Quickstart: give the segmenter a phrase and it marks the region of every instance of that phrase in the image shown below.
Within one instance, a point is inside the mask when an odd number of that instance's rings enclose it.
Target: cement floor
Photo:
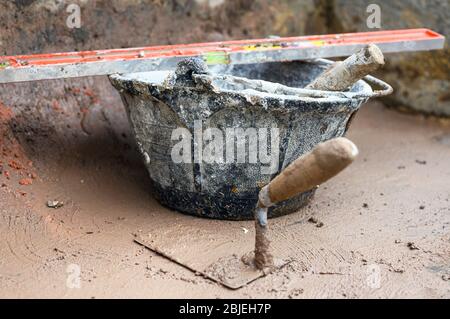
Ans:
[[[135,233],[147,234],[178,226],[192,233],[192,239],[203,229],[214,229],[235,239],[236,245],[253,242],[252,222],[234,222],[205,220],[183,215],[160,206],[152,196],[147,175],[134,148],[125,143],[118,144],[110,135],[87,134],[86,138],[73,140],[73,145],[37,144],[34,150],[24,149],[24,155],[31,160],[28,178],[19,168],[7,168],[6,159],[2,157],[4,169],[0,181],[0,297],[39,298],[119,298],[132,297],[155,298],[359,298],[369,297],[380,298],[450,298],[450,124],[446,121],[397,113],[378,103],[369,103],[357,114],[348,136],[360,147],[360,155],[357,161],[339,176],[320,187],[311,205],[298,213],[272,220],[271,225],[276,238],[278,254],[291,257],[293,261],[288,267],[236,291],[229,290],[157,255],[132,241]],[[319,228],[313,223],[300,221],[305,214],[314,214],[324,225]],[[45,206],[48,200],[64,201],[64,206],[54,210]],[[62,150],[68,151],[66,155],[51,156]],[[20,152],[20,146],[10,144]],[[33,184],[26,185],[29,176]]]

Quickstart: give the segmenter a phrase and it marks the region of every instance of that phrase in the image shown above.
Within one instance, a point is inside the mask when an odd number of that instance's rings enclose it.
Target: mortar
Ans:
[[[236,220],[251,219],[260,189],[289,164],[301,155],[309,151],[320,142],[345,135],[353,114],[371,97],[388,94],[390,86],[372,77],[366,77],[366,81],[358,81],[348,92],[325,92],[302,89],[325,70],[330,61],[317,60],[309,62],[279,62],[239,65],[223,65],[211,67],[208,71],[203,65],[190,62],[178,67],[176,73],[163,71],[117,75],[110,76],[111,83],[120,92],[139,148],[153,184],[153,192],[161,204],[181,212],[204,217]],[[194,135],[195,120],[201,120],[202,129],[217,128],[225,132],[227,128],[278,128],[279,143],[271,143],[268,152],[279,153],[277,165],[262,165],[261,161],[251,163],[249,155],[244,163],[210,163],[194,159],[199,139],[191,144],[191,152],[189,162],[177,163],[173,161],[171,154],[179,139],[172,140],[172,134],[176,128],[184,128]],[[314,189],[276,205],[269,210],[269,218],[294,212],[309,202],[314,193]],[[246,149],[261,146],[261,142],[248,138],[245,142]],[[383,86],[384,91],[373,91],[367,81]],[[230,80],[226,75],[231,75],[244,78]],[[273,82],[249,81],[245,79],[263,80]],[[223,141],[231,140],[224,135]]]

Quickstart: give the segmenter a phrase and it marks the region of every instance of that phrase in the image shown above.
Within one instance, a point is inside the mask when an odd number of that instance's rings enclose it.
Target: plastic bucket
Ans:
[[[331,61],[318,60],[310,62],[267,63],[226,66],[216,66],[209,69],[210,75],[189,67],[178,72],[184,76],[171,81],[167,81],[167,76],[174,73],[162,71],[109,76],[111,82],[120,93],[126,108],[136,140],[154,186],[153,193],[163,205],[185,213],[204,217],[235,220],[252,219],[259,190],[295,159],[310,150],[319,143],[345,134],[352,117],[362,104],[372,97],[389,94],[392,89],[389,85],[372,77],[366,77],[364,81],[359,81],[347,92],[321,92],[302,89],[323,71]],[[248,152],[244,162],[226,161],[226,154],[223,162],[206,162],[195,158],[197,143],[195,132],[204,132],[209,128],[215,128],[224,133],[223,141],[231,141],[226,134],[227,129],[251,129],[259,132],[265,130],[271,155],[279,160],[270,162],[250,161],[250,152],[261,146],[260,140],[252,139],[250,135],[240,142]],[[269,212],[269,217],[279,216],[297,211],[311,199],[314,193],[314,189],[272,207]],[[181,128],[192,135],[192,150],[182,155],[191,155],[191,160],[179,162],[173,160],[173,149],[181,140],[174,137],[174,131]],[[382,91],[374,91],[368,83],[383,87]],[[245,79],[264,80],[273,83],[250,81]],[[271,143],[273,135],[277,135],[276,143]],[[226,75],[241,77],[229,80]],[[238,146],[232,146],[236,152]]]

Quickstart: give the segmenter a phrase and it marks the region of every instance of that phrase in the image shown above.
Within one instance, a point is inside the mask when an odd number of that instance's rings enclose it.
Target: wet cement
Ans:
[[[273,256],[270,249],[270,241],[269,234],[268,225],[264,226],[260,225],[260,224],[256,219],[255,224],[255,254],[254,263],[257,269],[263,270],[268,267],[269,269],[273,267]]]
[[[282,269],[239,290],[231,291],[151,252],[133,241],[135,234],[152,234],[167,230],[167,239],[174,241],[179,233],[191,237],[193,241],[183,243],[188,253],[190,246],[206,240],[220,253],[240,254],[240,250],[252,250],[254,235],[252,221],[216,221],[187,216],[162,207],[152,196],[150,183],[136,148],[129,139],[125,113],[118,99],[112,99],[106,104],[92,107],[84,121],[86,132],[60,114],[56,104],[54,113],[41,118],[38,125],[32,121],[21,122],[19,116],[3,111],[2,124],[2,144],[13,150],[1,154],[0,197],[0,297],[62,297],[69,298],[170,297],[189,298],[212,297],[329,298],[388,297],[449,298],[450,222],[450,148],[447,142],[450,131],[449,122],[397,113],[374,103],[366,105],[355,118],[348,136],[359,146],[360,156],[353,165],[338,176],[320,187],[310,205],[291,215],[273,219],[270,224],[275,257],[291,258],[291,263]],[[65,205],[57,209],[46,207],[49,200],[61,200]],[[230,238],[236,250],[232,251],[228,245],[220,246],[219,238]],[[304,222],[312,214],[324,225],[319,228],[316,224]],[[72,265],[79,265],[81,284],[78,289],[75,269]],[[18,182],[24,178],[32,178],[32,184],[22,185]],[[8,166],[8,161],[14,159],[21,165]]]

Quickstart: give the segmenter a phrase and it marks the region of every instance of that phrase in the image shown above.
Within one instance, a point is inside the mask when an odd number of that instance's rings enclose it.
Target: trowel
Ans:
[[[177,246],[169,246],[156,240],[141,238],[134,239],[139,243],[156,252],[186,267],[231,289],[237,289],[286,265],[289,261],[274,259],[270,247],[268,223],[268,209],[276,204],[287,200],[301,193],[311,190],[336,175],[350,164],[351,164],[358,154],[358,149],[351,141],[343,137],[338,137],[319,144],[313,150],[301,156],[290,164],[269,183],[260,190],[254,214],[255,222],[255,247],[253,252],[248,252],[239,258],[236,254],[210,262],[210,256],[201,256],[206,260],[198,261],[198,257],[193,259]],[[332,65],[314,80],[307,88],[311,90],[339,91],[351,86],[360,79],[384,64],[384,57],[381,51],[376,45],[370,44],[352,55],[345,60]]]
[[[183,253],[163,245],[162,246],[148,238],[140,237],[135,238],[136,242],[165,257],[193,271],[232,289],[238,289],[288,264],[288,260],[281,260],[273,257],[270,246],[269,232],[267,214],[269,208],[277,203],[288,199],[298,194],[309,190],[326,181],[336,175],[350,164],[351,164],[358,154],[358,150],[354,143],[342,136],[319,144],[311,151],[303,155],[293,162],[268,184],[261,189],[258,202],[255,209],[255,248],[253,252],[249,252],[240,257],[230,252],[230,256],[220,258],[212,263],[206,264]]]

